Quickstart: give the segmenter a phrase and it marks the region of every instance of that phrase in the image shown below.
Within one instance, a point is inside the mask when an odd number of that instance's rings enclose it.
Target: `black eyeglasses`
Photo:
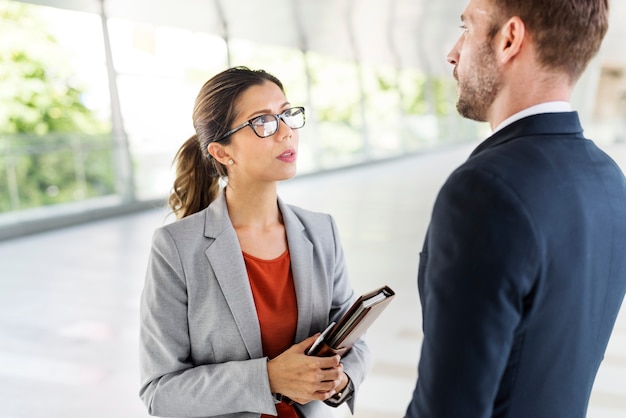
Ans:
[[[302,128],[305,123],[305,111],[304,107],[295,107],[288,109],[279,114],[266,114],[255,117],[227,132],[214,142],[218,142],[233,134],[249,125],[256,135],[260,138],[268,137],[276,133],[278,129],[281,118],[289,128],[296,129]]]

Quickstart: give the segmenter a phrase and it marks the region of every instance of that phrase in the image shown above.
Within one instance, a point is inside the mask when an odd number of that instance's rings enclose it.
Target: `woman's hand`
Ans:
[[[326,400],[347,385],[348,379],[343,371],[343,367],[340,362],[340,356],[324,357],[307,356],[305,352],[313,343],[319,334],[316,334],[291,347],[275,358],[269,361],[267,366],[270,386],[272,393],[279,393],[301,404],[305,404],[312,400]]]

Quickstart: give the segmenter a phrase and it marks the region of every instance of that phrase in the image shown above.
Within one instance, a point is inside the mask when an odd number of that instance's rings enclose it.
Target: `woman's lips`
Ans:
[[[294,162],[296,159],[296,151],[293,149],[289,149],[284,152],[280,154],[280,155],[276,158],[284,162]]]

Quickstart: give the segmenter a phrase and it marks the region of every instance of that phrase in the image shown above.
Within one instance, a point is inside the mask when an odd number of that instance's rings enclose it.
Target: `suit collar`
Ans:
[[[486,150],[518,138],[522,137],[538,135],[544,136],[551,135],[574,135],[583,139],[583,130],[577,112],[573,111],[572,112],[550,113],[537,114],[525,117],[505,127],[482,142],[472,153],[470,158]]]
[[[566,101],[553,101],[549,102],[546,102],[531,106],[510,116],[503,121],[494,129],[493,134],[509,125],[528,116],[545,113],[552,113],[571,112],[572,108],[570,103]]]
[[[250,287],[241,248],[235,231],[229,217],[224,194],[222,191],[205,212],[205,236],[212,240],[205,252],[216,279],[219,284],[236,323],[250,357],[251,358],[263,358],[260,327],[258,321],[253,297]]]
[[[313,311],[315,296],[313,289],[313,279],[316,275],[314,270],[313,255],[314,246],[307,235],[305,227],[294,211],[279,198],[278,202],[285,226],[288,244],[291,260],[291,266],[296,294],[298,311],[298,315],[296,335],[296,342],[304,339],[311,335],[311,326],[313,315]]]
[[[232,228],[232,224],[230,220],[226,203],[225,194],[222,190],[205,211],[205,224],[204,235],[208,238],[217,238],[225,229]]]

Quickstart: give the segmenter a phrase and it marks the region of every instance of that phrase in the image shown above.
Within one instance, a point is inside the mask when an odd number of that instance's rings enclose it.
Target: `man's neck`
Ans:
[[[491,106],[487,119],[493,131],[497,130],[505,121],[526,110],[545,103],[562,102],[569,103],[573,85],[570,79],[565,74],[546,71],[538,71],[518,71],[514,74],[509,74],[509,79],[504,83],[505,87],[499,93],[497,98]]]

